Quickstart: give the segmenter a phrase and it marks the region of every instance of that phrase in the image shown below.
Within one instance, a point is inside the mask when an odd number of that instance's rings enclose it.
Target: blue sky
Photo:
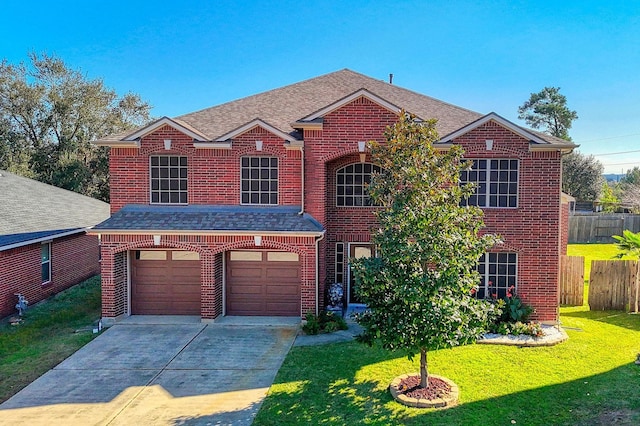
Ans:
[[[493,111],[518,124],[517,108],[533,93],[547,86],[558,86],[579,118],[569,132],[583,153],[596,155],[606,166],[604,171],[617,173],[640,164],[640,0],[575,1],[337,1],[112,1],[104,2],[59,0],[55,2],[3,2],[0,20],[0,57],[14,63],[26,60],[28,51],[45,52],[61,57],[71,67],[82,70],[89,78],[102,78],[107,86],[120,93],[137,92],[154,107],[153,116],[176,116],[344,68],[385,80],[393,72],[395,84],[484,114]]]

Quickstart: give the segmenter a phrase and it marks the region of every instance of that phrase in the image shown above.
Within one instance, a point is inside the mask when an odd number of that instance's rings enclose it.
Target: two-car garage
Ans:
[[[277,316],[300,316],[300,264],[298,254],[289,252],[250,250],[238,250],[225,253],[225,299],[226,315]],[[148,249],[131,251],[131,315],[201,315],[201,261],[197,252],[177,250],[158,250]]]

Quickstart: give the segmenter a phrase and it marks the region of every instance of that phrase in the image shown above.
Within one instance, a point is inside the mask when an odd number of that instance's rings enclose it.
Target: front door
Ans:
[[[349,259],[367,258],[373,256],[373,248],[372,244],[368,243],[349,243]],[[354,274],[349,266],[349,289],[348,294],[349,298],[348,301],[349,304],[361,304],[362,302],[355,293],[354,288]]]

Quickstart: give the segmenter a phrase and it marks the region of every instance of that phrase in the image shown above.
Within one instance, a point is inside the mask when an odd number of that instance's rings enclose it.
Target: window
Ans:
[[[151,204],[187,204],[187,157],[175,156],[150,156],[150,176],[151,198]]]
[[[47,283],[51,281],[51,243],[43,243],[41,246],[41,280],[43,284]]]
[[[366,187],[370,182],[373,173],[380,173],[381,167],[367,163],[355,163],[337,170],[336,175],[336,202],[337,206],[372,206],[373,204],[366,191]]]
[[[340,283],[344,283],[344,243],[340,242],[336,242],[335,263],[335,281],[333,282]]]
[[[243,157],[241,160],[241,204],[278,205],[278,158],[272,157]]]
[[[503,252],[501,253],[491,253],[483,254],[477,266],[477,270],[481,276],[481,282],[478,290],[475,295],[479,298],[502,298],[506,296],[508,289],[512,286],[517,289],[517,253],[511,253]]]
[[[467,183],[474,183],[477,185],[474,193],[468,199],[463,201],[463,205],[472,205],[482,207],[494,207],[513,208],[517,207],[518,187],[518,177],[519,161],[514,159],[474,159],[472,169],[468,171],[461,172],[460,180],[462,184]]]

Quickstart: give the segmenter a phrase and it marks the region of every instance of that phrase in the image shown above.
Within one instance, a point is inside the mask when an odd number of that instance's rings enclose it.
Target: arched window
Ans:
[[[380,173],[381,169],[379,166],[368,163],[356,163],[344,167],[337,170],[336,175],[336,206],[372,206],[373,204],[366,191],[366,185],[371,182],[372,173]]]

